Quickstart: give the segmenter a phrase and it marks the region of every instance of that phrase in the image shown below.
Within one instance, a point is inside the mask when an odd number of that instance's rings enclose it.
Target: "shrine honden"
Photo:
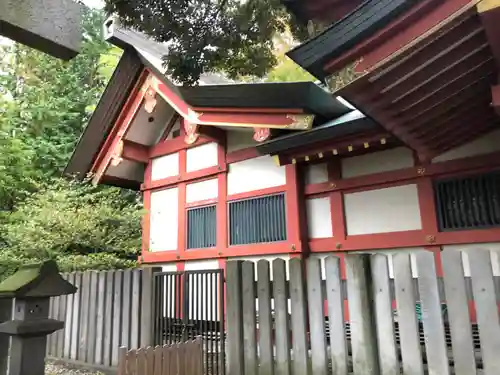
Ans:
[[[389,274],[393,277],[392,253],[432,251],[438,275],[442,276],[441,251],[451,249],[464,250],[480,246],[490,250],[494,276],[500,276],[499,262],[496,251],[500,249],[500,89],[497,84],[500,60],[500,5],[498,1],[443,0],[337,1],[323,12],[323,1],[287,1],[287,6],[306,20],[320,17],[331,26],[288,53],[291,58],[325,84],[320,86],[312,82],[241,84],[226,83],[217,75],[205,74],[197,87],[177,87],[164,73],[162,59],[166,48],[133,31],[122,29],[112,18],[105,26],[108,41],[124,49],[123,56],[67,167],[66,174],[83,177],[90,173],[94,182],[141,190],[146,211],[143,222],[142,264],[161,266],[165,272],[224,269],[228,260],[289,259],[319,257],[335,254],[341,257],[352,251],[389,254]],[[469,258],[462,256],[464,276],[470,276]],[[412,261],[412,274],[418,276],[417,262]],[[347,77],[346,85],[338,84],[342,77]],[[341,261],[342,279],[346,272]],[[471,320],[477,319],[471,307]]]

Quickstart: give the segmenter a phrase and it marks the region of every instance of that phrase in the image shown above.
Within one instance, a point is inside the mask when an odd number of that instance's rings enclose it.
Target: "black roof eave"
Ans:
[[[133,49],[126,48],[123,53],[114,72],[103,93],[75,148],[63,173],[64,175],[81,179],[85,178],[87,174],[90,170],[95,159],[112,128],[121,111],[123,106],[136,83],[144,67],[141,61]]]
[[[186,102],[195,107],[232,108],[268,108],[291,109],[302,109],[306,112],[316,114],[328,119],[340,116],[351,110],[340,102],[328,92],[312,82],[282,82],[277,83],[236,84],[222,85],[212,85],[189,87],[179,87],[179,91]]]
[[[385,26],[401,14],[405,12],[420,0],[367,0],[342,19],[335,23],[315,37],[310,39],[299,46],[289,51],[287,54],[296,63],[319,79],[324,80],[327,76],[322,67],[330,60],[345,53],[359,43]]]
[[[329,122],[307,131],[298,132],[271,140],[256,146],[257,151],[262,155],[271,154],[277,154],[289,150],[310,145],[316,143],[335,138],[378,128],[378,124],[368,117],[362,117],[350,121],[339,123]]]

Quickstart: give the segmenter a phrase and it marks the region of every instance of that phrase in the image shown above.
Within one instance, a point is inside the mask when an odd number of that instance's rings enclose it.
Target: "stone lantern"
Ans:
[[[6,315],[11,317],[0,325],[0,343],[5,342],[5,335],[11,336],[10,351],[0,351],[0,357],[3,353],[4,358],[0,358],[0,363],[7,363],[7,370],[3,369],[4,373],[10,375],[44,375],[47,334],[48,335],[64,327],[64,322],[49,318],[49,312],[50,298],[75,293],[77,288],[62,278],[55,261],[48,261],[41,264],[23,266],[15,273],[0,284],[0,301],[9,299],[13,302],[0,305],[5,310],[0,312],[0,316]],[[4,375],[1,366],[0,375]]]

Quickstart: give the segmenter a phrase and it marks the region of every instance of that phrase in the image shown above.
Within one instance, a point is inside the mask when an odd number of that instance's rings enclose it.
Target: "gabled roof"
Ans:
[[[166,76],[162,58],[168,50],[166,45],[152,41],[143,34],[134,31],[121,29],[111,18],[105,25],[106,39],[124,50],[122,57],[95,110],[65,170],[65,175],[76,175],[82,178],[89,172],[97,156],[138,80],[141,73],[147,68],[180,99],[195,109],[206,108],[218,108],[222,110],[247,108],[255,110],[270,109],[293,109],[292,114],[299,110],[303,113],[316,115],[315,126],[348,113],[352,109],[341,103],[327,91],[312,82],[295,82],[244,84],[231,84],[227,83],[216,85],[206,84],[209,82],[222,81],[222,77],[215,74],[203,75],[199,86],[191,87],[177,86]],[[283,130],[280,134],[286,134],[290,131]]]

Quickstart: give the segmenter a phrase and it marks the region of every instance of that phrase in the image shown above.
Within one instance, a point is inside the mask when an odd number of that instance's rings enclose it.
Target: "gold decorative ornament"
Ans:
[[[336,184],[332,182],[332,183],[329,184],[329,187],[331,188],[335,188],[338,186]]]
[[[294,158],[292,158],[292,164],[296,164],[296,159]]]
[[[383,137],[380,141],[381,144],[384,145],[386,144],[386,139],[384,138]]]
[[[436,242],[436,237],[433,235],[427,235],[426,238],[426,242],[430,244],[432,244]]]
[[[118,166],[123,160],[122,155],[124,146],[124,142],[121,140],[120,140],[114,149],[112,154],[111,157],[111,165],[114,167]]]
[[[420,175],[424,175],[426,171],[424,167],[419,167],[417,170],[417,174]]]
[[[318,152],[318,158],[322,159],[324,155],[323,154],[321,151],[319,154]]]
[[[257,142],[262,142],[266,140],[270,137],[271,133],[270,129],[268,128],[254,128],[254,132],[253,139]]]
[[[285,117],[292,120],[292,123],[286,126],[285,128],[290,129],[303,130],[307,130],[311,128],[314,119],[314,115],[295,115],[289,114]]]
[[[353,151],[353,146],[351,145],[348,146],[348,151],[351,152]]]
[[[144,97],[144,108],[146,112],[151,114],[156,106],[157,103],[156,94],[155,90],[150,86],[146,91]]]
[[[184,122],[185,137],[184,139],[186,144],[192,144],[198,140],[199,136],[198,128],[198,124],[192,123],[189,121],[185,119]]]
[[[310,160],[309,156],[305,156],[304,160],[306,161],[306,162]]]
[[[369,148],[369,143],[367,142],[364,143],[364,148]]]

